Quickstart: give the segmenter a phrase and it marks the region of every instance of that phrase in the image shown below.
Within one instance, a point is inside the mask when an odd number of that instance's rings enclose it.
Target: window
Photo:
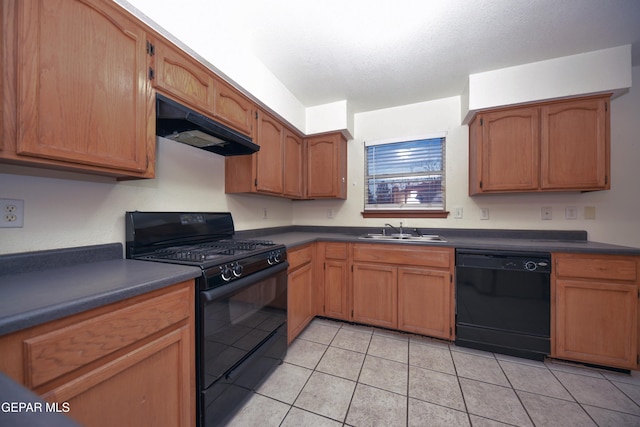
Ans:
[[[390,140],[365,142],[365,204],[363,216],[368,217],[445,217],[445,133],[426,137],[403,140]]]

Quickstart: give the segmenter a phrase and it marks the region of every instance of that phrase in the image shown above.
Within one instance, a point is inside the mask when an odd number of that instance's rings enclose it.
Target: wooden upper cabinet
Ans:
[[[155,128],[155,116],[151,98],[150,84],[147,76],[149,59],[146,50],[146,34],[142,25],[114,3],[100,0],[21,0],[16,3],[17,29],[16,99],[17,119],[15,158],[30,157],[36,165],[42,159],[42,163],[122,177],[152,177],[154,172],[155,152],[155,133],[148,132]]]
[[[511,110],[480,114],[476,119],[474,131],[482,133],[477,140],[479,156],[477,160],[478,172],[474,178],[476,182],[470,183],[482,191],[521,190],[532,190],[537,189],[539,180],[538,176],[539,138],[539,112],[537,108],[522,108]]]
[[[304,141],[300,136],[273,116],[259,109],[257,115],[254,140],[260,147],[260,151],[251,155],[226,157],[225,162],[225,193],[256,193],[298,199],[304,198],[304,180],[303,171],[305,166],[304,149]]]
[[[284,126],[277,120],[267,113],[260,111],[258,117],[258,135],[257,142],[260,146],[260,150],[256,153],[257,159],[256,186],[257,190],[263,192],[279,194],[283,193],[283,157],[282,152],[283,148]]]
[[[206,114],[211,115],[213,111],[215,86],[212,72],[193,58],[175,46],[159,41],[153,41],[154,59],[154,86],[161,91],[173,96],[194,109],[199,110]]]
[[[469,195],[502,192],[579,191],[605,190],[610,188],[609,175],[610,164],[609,147],[609,95],[554,102],[515,108],[509,108],[479,113],[469,125]]]
[[[347,195],[347,143],[346,139],[341,132],[334,132],[310,137],[307,140],[307,198],[331,198],[346,199]]]
[[[255,140],[256,138],[253,127],[255,115],[255,108],[253,102],[230,85],[216,77],[215,84],[214,105],[213,112],[214,116],[224,122],[231,127],[242,133],[251,137]]]
[[[297,199],[302,198],[304,194],[304,147],[302,138],[297,135],[285,127],[283,145],[284,195]]]
[[[610,185],[608,177],[610,165],[609,156],[609,130],[608,97],[606,98],[588,99],[549,105],[541,108],[541,189],[609,189]]]

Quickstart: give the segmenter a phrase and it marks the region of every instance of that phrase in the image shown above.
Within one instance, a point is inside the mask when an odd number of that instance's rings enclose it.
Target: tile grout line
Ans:
[[[594,423],[596,426],[600,426],[597,422],[585,408],[582,402],[578,401],[578,400],[574,395],[566,386],[562,380],[558,377],[554,371],[547,366],[547,367],[553,376],[562,386],[569,394],[579,406]],[[576,375],[580,375],[582,374],[574,374]],[[558,371],[560,372],[564,372],[564,371]],[[565,372],[566,373],[571,373],[569,372]],[[590,377],[593,378],[595,377]]]
[[[460,381],[460,377],[458,374],[458,369],[454,358],[452,352],[451,345],[448,345],[448,352],[452,362],[457,383],[462,397],[463,403],[467,417],[470,426],[474,425],[471,420],[471,414],[467,405],[466,399]]]
[[[351,396],[351,398],[342,422],[343,426],[347,425],[347,417],[351,408],[353,401],[359,382],[360,377],[365,363],[369,348],[371,343],[373,332],[369,338],[369,342],[367,346],[367,349],[364,355],[363,361],[358,373],[358,375],[355,381],[355,385],[354,390]],[[342,327],[339,329],[343,329]],[[340,347],[335,347],[338,348]]]
[[[508,383],[512,391],[521,405],[530,421],[534,427],[536,424],[531,415],[528,409],[517,392],[512,382],[509,378],[503,367],[500,363],[499,359],[495,355],[495,353],[492,353],[493,357]]]
[[[295,406],[296,402],[309,382],[314,373],[321,371],[316,371],[317,367],[329,348],[331,343],[335,339],[336,333],[324,350],[312,369],[311,368],[311,373],[300,390],[291,404],[287,413],[283,419],[280,423],[280,427],[286,418],[286,417],[291,411],[292,408],[296,408],[328,419],[335,420],[322,414],[317,413],[306,409]],[[325,345],[326,344],[315,342],[317,341],[306,340],[300,337],[300,339],[317,344]],[[340,327],[336,329],[339,331],[342,328]],[[300,365],[291,364],[298,367]]]
[[[330,347],[362,354],[364,357],[355,381],[354,391],[351,396],[346,412],[342,421],[338,421],[332,418],[301,408],[295,408],[329,419],[339,422],[344,426],[348,425],[346,420],[355,398],[355,392],[360,384],[365,384],[360,382],[365,363],[368,357],[376,357],[385,360],[400,363],[395,359],[371,355],[370,351],[374,336],[391,339],[401,342],[405,342],[407,353],[406,395],[404,396],[406,404],[405,417],[405,425],[409,425],[410,397],[409,393],[411,377],[411,347],[412,343],[444,349],[444,345],[435,345],[429,342],[418,340],[412,340],[412,334],[403,334],[399,336],[384,333],[386,330],[374,327],[370,331],[346,327],[351,323],[337,322],[333,324],[323,322],[319,324],[336,330],[328,344],[299,337],[303,340],[326,346],[320,357],[312,369],[311,374],[290,406],[281,423],[287,417],[312,375],[316,372],[321,373],[317,369]],[[597,425],[594,419],[585,408],[584,404],[578,401],[557,375],[563,373],[597,379],[604,379],[625,397],[630,400],[639,408],[640,404],[616,385],[616,381],[599,372],[597,376],[587,375],[583,373],[551,369],[546,362],[540,366],[530,365],[535,368],[545,368],[574,401],[559,397],[523,390],[520,391],[547,398],[578,404],[585,415]],[[346,331],[360,333],[369,335],[365,353],[349,348],[342,348],[334,344],[340,331]],[[506,372],[501,362],[528,365],[517,360],[500,359],[495,353],[489,353],[487,357],[497,362],[502,373],[507,381],[508,386],[504,387],[509,389],[513,392],[527,415],[530,422],[535,425],[531,415]],[[453,350],[450,343],[445,343],[447,352],[453,363],[454,373],[456,377],[458,386],[462,396],[464,408],[469,424],[472,425],[469,410],[460,380],[467,377],[461,377],[458,372],[458,367],[453,356]],[[616,413],[638,417],[636,413],[612,409],[598,405],[588,405]],[[401,396],[402,394],[380,387],[366,385],[373,388]],[[337,375],[321,372],[324,374],[343,379],[348,379]],[[436,369],[422,368],[434,372],[442,372]],[[500,386],[490,382],[475,380],[483,383]],[[623,383],[638,386],[632,382],[627,383],[620,381]],[[435,405],[451,409],[445,405]],[[377,329],[383,332],[376,333]],[[480,418],[492,420],[481,416]]]

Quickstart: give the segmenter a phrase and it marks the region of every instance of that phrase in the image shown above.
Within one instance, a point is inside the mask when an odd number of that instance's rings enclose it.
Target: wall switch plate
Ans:
[[[268,212],[267,208],[262,208],[263,215],[262,216],[263,219],[268,219]]]
[[[327,218],[329,219],[333,219],[334,217],[334,212],[332,208],[328,208],[327,211]]]
[[[541,210],[541,219],[544,220],[551,220],[552,218],[552,207],[542,207]]]
[[[0,199],[0,228],[22,228],[24,224],[24,201],[17,199]]]
[[[462,219],[463,217],[463,208],[459,207],[458,208],[454,208],[454,218],[458,219]]]
[[[573,206],[571,206],[565,208],[565,218],[568,220],[576,220],[577,218],[577,207]]]
[[[481,211],[480,219],[483,220],[489,220],[489,208],[482,208]]]

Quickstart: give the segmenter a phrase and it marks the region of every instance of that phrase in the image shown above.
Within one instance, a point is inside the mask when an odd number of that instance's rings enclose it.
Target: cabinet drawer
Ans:
[[[634,282],[638,279],[638,274],[637,259],[630,257],[606,256],[589,256],[569,254],[561,254],[555,256],[555,273],[557,277],[567,277],[593,279],[604,279]]]
[[[103,314],[60,329],[24,340],[25,360],[25,380],[27,387],[34,388],[135,343],[189,317],[191,301],[189,288],[183,288],[109,313]]]
[[[288,270],[293,270],[312,261],[312,246],[306,246],[306,247],[298,248],[287,252],[287,258],[290,265]]]
[[[325,259],[340,259],[342,260],[347,259],[347,243],[325,243],[324,255]]]
[[[452,249],[436,249],[429,247],[410,246],[402,245],[374,244],[355,244],[354,247],[353,257],[354,261],[362,261],[404,265],[423,266],[439,268],[449,268],[452,257]]]

